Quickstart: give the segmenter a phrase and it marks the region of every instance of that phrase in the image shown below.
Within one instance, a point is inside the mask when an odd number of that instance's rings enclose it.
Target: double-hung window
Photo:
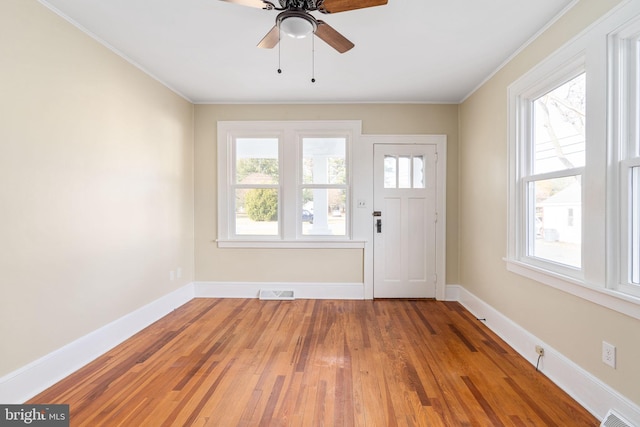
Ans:
[[[218,241],[220,247],[342,247],[351,242],[351,184],[350,155],[353,141],[360,133],[360,122],[351,121],[309,122],[218,122]]]
[[[584,60],[580,58],[569,63],[540,78],[534,79],[512,96],[512,112],[515,122],[512,148],[512,169],[513,189],[511,200],[513,204],[512,215],[512,259],[565,276],[577,278],[583,278],[583,180],[586,162],[586,104],[587,98]]]
[[[585,163],[585,73],[579,68],[577,74],[562,82],[556,87],[526,102],[529,108],[527,120],[530,124],[531,135],[527,140],[524,166],[526,170],[523,177],[527,226],[525,237],[527,241],[527,256],[580,270],[582,263],[582,229],[581,225],[582,201],[582,179]]]
[[[591,27],[512,83],[508,88],[509,134],[509,183],[507,268],[511,271],[640,319],[640,9],[636,3],[622,6],[609,16]]]
[[[617,202],[619,240],[616,245],[618,263],[611,268],[616,274],[611,279],[614,288],[629,295],[640,296],[640,116],[640,18],[636,18],[609,36],[611,74],[616,77],[610,84],[613,92],[611,98],[613,123],[612,144],[613,161],[612,175],[618,177],[614,182],[618,186],[610,190],[618,197]]]

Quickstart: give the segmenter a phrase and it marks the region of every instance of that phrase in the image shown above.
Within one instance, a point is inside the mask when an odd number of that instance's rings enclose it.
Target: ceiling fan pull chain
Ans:
[[[282,73],[281,66],[281,42],[280,44],[281,38],[281,32],[278,24],[278,67],[277,71],[280,75]]]
[[[312,44],[312,77],[311,82],[314,83],[315,83],[316,79],[315,78],[315,38],[313,34],[312,34],[311,38]]]

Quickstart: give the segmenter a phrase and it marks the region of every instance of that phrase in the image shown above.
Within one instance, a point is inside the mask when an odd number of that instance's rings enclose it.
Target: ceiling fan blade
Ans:
[[[264,37],[258,44],[257,47],[266,49],[270,49],[275,47],[279,43],[280,37],[279,28],[276,24]]]
[[[323,21],[319,20],[317,22],[317,29],[315,33],[318,37],[324,41],[339,52],[344,53],[353,48],[354,44],[343,36],[338,32],[330,26]]]
[[[241,5],[246,6],[263,9],[267,9],[269,5],[265,4],[262,0],[220,0],[226,2],[233,3]]]
[[[386,5],[388,2],[388,0],[325,0],[322,6],[322,10],[326,13],[336,13],[346,11],[377,6]],[[243,1],[249,1],[247,0],[240,0]]]

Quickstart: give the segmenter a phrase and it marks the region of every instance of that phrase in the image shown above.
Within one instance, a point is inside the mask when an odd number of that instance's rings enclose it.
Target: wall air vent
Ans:
[[[294,300],[294,290],[275,290],[261,289],[259,295],[259,300]]]
[[[633,425],[623,418],[613,410],[609,410],[602,422],[600,426],[603,427],[634,427]]]

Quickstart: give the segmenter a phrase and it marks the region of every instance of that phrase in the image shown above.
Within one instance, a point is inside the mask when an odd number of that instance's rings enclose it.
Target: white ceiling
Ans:
[[[536,33],[576,0],[389,0],[388,5],[328,15],[313,13],[353,42],[356,47],[341,55],[319,39],[315,39],[315,59],[312,54],[311,38],[299,40],[283,38],[279,49],[260,49],[255,46],[274,24],[277,12],[252,8],[217,0],[40,0],[46,5],[181,95],[195,103],[296,103],[385,102],[420,103],[457,103],[464,99]],[[277,73],[279,52],[282,74]],[[311,82],[313,68],[316,82]]]

